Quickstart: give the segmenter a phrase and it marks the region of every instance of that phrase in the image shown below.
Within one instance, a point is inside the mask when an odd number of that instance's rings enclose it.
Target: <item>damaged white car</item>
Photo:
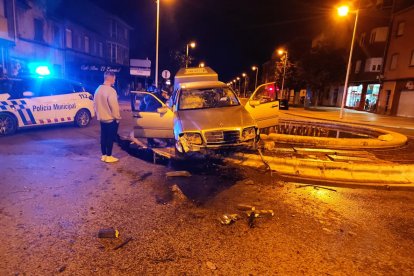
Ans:
[[[155,138],[170,141],[170,145],[174,146],[178,155],[186,155],[199,154],[206,155],[221,149],[230,149],[255,148],[259,139],[259,127],[261,128],[277,124],[277,100],[268,105],[261,99],[257,98],[257,92],[264,89],[258,89],[247,103],[248,107],[242,105],[233,90],[225,84],[216,80],[183,82],[176,78],[176,88],[170,99],[166,103],[164,98],[159,95],[147,92],[133,92],[133,107],[136,124],[134,128],[134,138],[148,138],[149,142]]]

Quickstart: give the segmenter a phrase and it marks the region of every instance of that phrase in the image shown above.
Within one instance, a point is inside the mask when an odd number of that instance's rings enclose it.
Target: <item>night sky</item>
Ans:
[[[293,41],[303,41],[305,51],[309,41],[316,34],[322,30],[324,25],[329,24],[327,19],[333,6],[338,1],[332,0],[290,0],[284,1],[270,0],[161,0],[160,47],[160,71],[167,69],[175,73],[177,69],[169,53],[175,50],[185,51],[186,43],[192,40],[197,41],[197,48],[190,52],[196,59],[195,64],[204,61],[218,72],[221,80],[227,81],[244,71],[251,74],[251,65],[260,65],[269,60],[274,50],[278,47]],[[155,0],[118,0],[114,1],[100,0],[94,0],[94,2],[103,8],[116,14],[130,24],[134,29],[131,36],[131,58],[150,58],[155,65],[155,40],[156,6]]]

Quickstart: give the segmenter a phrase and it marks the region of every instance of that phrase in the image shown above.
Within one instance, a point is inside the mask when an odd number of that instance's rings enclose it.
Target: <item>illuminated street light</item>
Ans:
[[[204,62],[200,62],[199,65],[199,67],[204,68],[205,67],[205,63]]]
[[[278,52],[279,55],[285,55],[283,70],[282,84],[281,89],[282,93],[284,93],[284,86],[286,73],[286,69],[288,57],[288,51],[287,51],[283,49],[279,49]]]
[[[344,110],[346,98],[347,98],[347,94],[349,78],[350,71],[354,45],[355,38],[357,27],[359,11],[359,9],[358,8],[355,12],[355,19],[352,38],[351,42],[351,46],[349,56],[347,67],[347,70],[345,79],[343,95],[341,104],[340,115],[340,119],[343,119]],[[342,6],[337,9],[337,11],[339,16],[346,16],[350,11],[348,6]]]
[[[244,91],[243,94],[245,98],[246,96],[246,88],[247,74],[246,73],[242,73],[242,75],[244,78]]]
[[[194,48],[196,47],[196,43],[194,42],[189,42],[191,43],[187,43],[186,46],[186,68],[188,68],[189,62],[189,48],[192,47],[190,48]]]
[[[256,66],[252,66],[252,70],[255,71],[256,71],[255,86],[255,91],[257,87],[258,78],[258,74],[259,68]]]
[[[240,77],[238,77],[236,78],[239,83],[239,87],[238,92],[240,93],[238,93],[240,96],[241,84]]]
[[[339,6],[337,9],[338,15],[341,16],[347,16],[349,12],[349,6],[345,5],[341,5],[343,6]]]

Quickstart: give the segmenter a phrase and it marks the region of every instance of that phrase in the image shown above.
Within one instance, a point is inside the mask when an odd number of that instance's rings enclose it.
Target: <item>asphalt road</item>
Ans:
[[[69,126],[27,130],[13,136],[0,138],[0,275],[48,275],[60,273],[64,275],[148,275],[155,274],[168,275],[187,274],[196,275],[215,274],[238,275],[311,274],[346,275],[412,275],[414,267],[414,192],[317,188],[284,182],[266,172],[228,166],[216,160],[176,164],[165,162],[154,165],[149,154],[129,152],[115,146],[115,156],[120,157],[120,163],[106,164],[99,161],[99,125],[95,122],[87,128],[80,129]],[[253,228],[249,227],[247,216],[237,208],[237,204],[248,204],[260,209],[272,209],[275,216],[253,219]],[[117,228],[120,233],[119,239],[98,239],[97,234],[100,228]],[[221,225],[217,218],[226,213],[237,213],[242,217],[231,225]],[[184,168],[192,173],[192,177],[166,178],[165,172]],[[131,128],[130,114],[124,111],[121,132],[127,133]],[[113,249],[130,237],[131,241],[119,249]]]

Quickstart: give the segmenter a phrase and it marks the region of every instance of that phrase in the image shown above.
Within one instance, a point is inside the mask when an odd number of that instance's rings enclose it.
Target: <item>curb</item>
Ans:
[[[316,160],[312,160],[295,158],[284,158],[264,156],[264,160],[267,162],[271,169],[283,176],[289,178],[328,183],[324,185],[333,186],[337,186],[373,188],[389,189],[389,187],[409,189],[414,189],[414,165],[382,163],[365,163],[363,164]],[[263,163],[259,155],[249,154],[236,154],[231,157],[225,159],[235,164],[257,168],[263,167]]]
[[[368,122],[355,121],[343,120],[345,121],[334,119],[322,118],[318,117],[314,117],[310,115],[298,114],[294,112],[293,113],[287,112],[283,112],[283,111],[279,113],[281,113],[286,115],[299,117],[317,120],[333,122],[342,123],[355,124],[373,127],[381,127],[377,124],[376,124]],[[389,125],[385,125],[381,125],[382,127],[391,128],[403,129],[410,130],[414,130],[414,127],[405,127]]]
[[[329,122],[344,127],[351,127],[354,129],[366,129],[383,134],[376,138],[341,138],[341,139],[325,137],[318,137],[295,135],[289,135],[273,133],[269,134],[261,134],[261,139],[269,141],[296,144],[301,144],[312,145],[320,147],[329,148],[354,149],[359,149],[392,148],[402,146],[406,144],[408,139],[405,135],[395,132],[370,126],[366,126],[362,127],[359,125],[328,120],[319,120],[314,118],[310,118],[315,123]],[[287,121],[304,122],[300,120],[288,119],[283,119]]]

